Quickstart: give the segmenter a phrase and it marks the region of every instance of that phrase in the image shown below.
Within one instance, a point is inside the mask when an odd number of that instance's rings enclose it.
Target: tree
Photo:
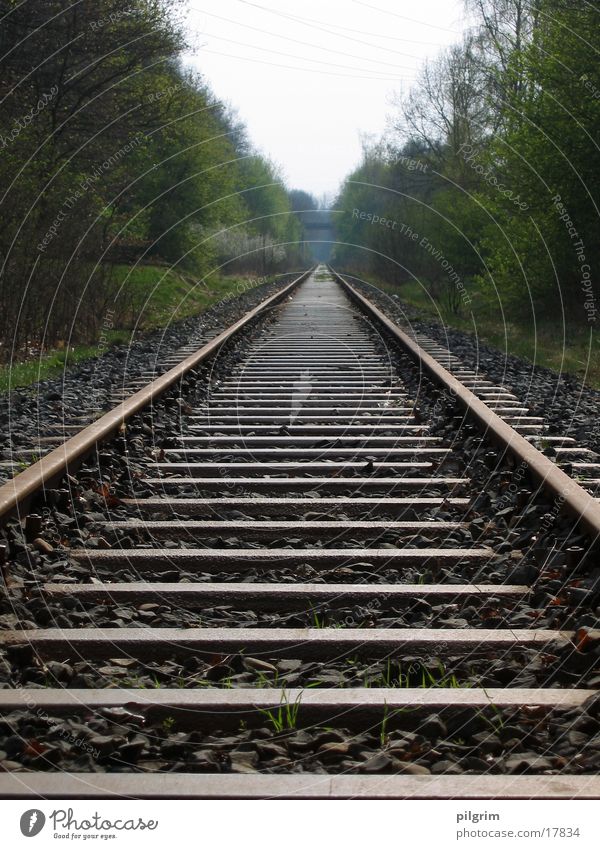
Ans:
[[[488,158],[504,176],[507,184],[517,190],[527,209],[527,216],[514,214],[514,205],[498,194],[489,198],[498,226],[488,229],[486,244],[493,281],[517,303],[531,302],[536,311],[550,312],[563,305],[571,316],[580,320],[590,314],[589,306],[600,292],[594,280],[600,259],[600,235],[598,229],[600,194],[600,150],[597,141],[600,135],[600,72],[588,58],[586,47],[598,39],[598,9],[588,2],[546,0],[539,4],[537,24],[531,39],[513,59],[526,83],[511,90],[503,133],[491,143]],[[510,62],[505,73],[510,79],[515,75]]]
[[[126,195],[134,167],[147,143],[146,135],[160,121],[160,110],[142,106],[146,86],[151,85],[161,64],[184,48],[184,41],[173,17],[174,3],[161,0],[106,0],[69,3],[64,0],[36,0],[18,5],[4,0],[0,4],[6,49],[0,60],[1,125],[14,127],[4,141],[7,154],[0,165],[0,193],[5,226],[0,236],[0,300],[4,306],[1,333],[5,339],[12,331],[15,345],[27,341],[45,325],[49,339],[65,338],[79,311],[78,332],[86,336],[102,318],[100,311],[105,292],[99,274],[95,286],[85,287],[88,271],[103,254],[106,225]]]
[[[4,226],[0,234],[0,341],[20,347],[31,341],[52,344],[59,339],[92,339],[108,308],[118,309],[112,271],[115,262],[159,262],[177,266],[194,275],[204,276],[214,264],[232,256],[229,247],[223,252],[224,239],[241,236],[251,247],[235,254],[238,270],[270,273],[296,260],[301,229],[277,169],[251,146],[244,125],[214,95],[202,77],[181,67],[181,54],[186,45],[178,18],[179,0],[28,0],[27,4],[0,0],[2,55],[0,59],[0,126],[8,129],[1,137],[0,190]]]

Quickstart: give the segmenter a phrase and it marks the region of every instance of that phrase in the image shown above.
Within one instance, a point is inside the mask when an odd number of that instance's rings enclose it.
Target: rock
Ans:
[[[11,760],[5,760],[0,762],[0,771],[4,770],[5,771],[19,771],[23,769],[22,764],[16,762]]]
[[[256,748],[261,758],[270,759],[281,757],[285,758],[287,757],[287,753],[284,747],[272,742],[258,740],[256,743]]]
[[[110,663],[120,667],[127,668],[136,665],[138,661],[134,658],[120,657],[116,657],[114,658],[110,658],[109,661]]]
[[[45,666],[48,674],[58,682],[68,683],[73,679],[74,671],[72,666],[67,663],[65,663],[54,661],[48,661]]]
[[[142,737],[135,737],[134,739],[123,744],[118,749],[118,754],[121,759],[127,762],[136,762],[147,746],[148,748],[148,741]]]
[[[0,615],[0,628],[4,628],[13,630],[18,627],[19,622],[19,618],[16,614],[12,613],[8,613]]]
[[[472,736],[469,742],[472,743],[474,748],[484,754],[497,754],[501,752],[503,747],[499,738],[493,734],[485,732],[480,732]]]
[[[254,769],[258,764],[259,758],[256,751],[243,751],[235,750],[229,753],[232,768],[239,766],[250,768],[254,771]]]
[[[26,745],[26,741],[21,736],[13,734],[13,735],[7,737],[3,742],[3,749],[8,757],[9,758],[22,753]]]
[[[324,671],[318,675],[318,680],[321,686],[324,686],[332,688],[339,687],[343,685],[345,681],[345,677],[342,671],[333,670],[329,671]]]
[[[242,661],[243,665],[247,670],[270,675],[274,675],[278,673],[277,667],[270,663],[250,657],[244,657]]]
[[[160,746],[161,755],[171,758],[182,758],[190,747],[192,745],[187,734],[182,733],[171,734],[168,739],[163,741]]]
[[[364,763],[360,764],[360,769],[361,771],[369,774],[378,773],[391,770],[392,766],[396,763],[393,759],[384,753],[379,753],[368,758]]]
[[[284,660],[278,661],[277,667],[281,675],[282,674],[289,673],[298,671],[302,666],[302,661],[298,659],[290,659],[288,660]]]
[[[458,775],[462,774],[462,770],[460,768],[455,762],[448,760],[441,760],[434,764],[431,769],[431,773],[437,775],[449,774],[450,775]]]
[[[548,758],[532,753],[519,754],[509,757],[505,762],[505,766],[508,773],[513,774],[520,774],[530,772],[540,772],[544,770],[552,769],[553,764]]]
[[[49,554],[54,552],[54,547],[47,541],[40,537],[36,537],[32,543],[33,547],[39,552],[43,554]]]
[[[117,737],[106,735],[94,735],[88,739],[89,745],[98,750],[100,755],[105,755],[114,751],[123,739]]]
[[[220,765],[219,760],[215,752],[211,750],[198,750],[191,754],[188,762],[190,771],[199,773],[220,772]]]
[[[437,714],[432,714],[425,719],[419,726],[419,732],[430,739],[437,739],[441,737],[446,737],[448,732],[445,724]]]
[[[600,693],[596,693],[585,701],[583,707],[583,711],[589,716],[600,720]]]
[[[481,758],[473,756],[467,756],[462,763],[464,769],[472,770],[477,772],[484,773],[489,769],[489,765],[486,761]]]
[[[257,769],[244,762],[232,762],[230,769],[231,772],[237,774],[256,774]]]
[[[317,756],[322,760],[328,762],[341,760],[349,754],[351,749],[351,744],[347,742],[333,742],[321,744],[317,752]]]
[[[289,749],[293,751],[304,752],[314,747],[315,743],[315,738],[307,732],[302,730],[300,731],[296,731],[289,739],[287,744]]]
[[[523,736],[522,729],[517,725],[505,724],[500,728],[498,733],[500,738],[505,746],[512,740],[520,740]]]
[[[63,759],[63,752],[60,746],[48,746],[36,757],[32,758],[31,765],[36,769],[42,769],[47,768],[48,765],[57,766]]]
[[[450,737],[456,736],[467,739],[479,732],[489,732],[489,725],[480,714],[476,714],[465,711],[463,712],[457,711],[452,717],[448,716],[447,718],[448,733]]]
[[[204,676],[207,680],[217,682],[232,676],[235,670],[229,665],[224,663],[222,664],[215,664],[207,669]]]
[[[568,733],[567,737],[569,744],[579,751],[587,744],[589,739],[587,735],[579,731],[571,730]]]
[[[405,753],[409,748],[409,742],[404,739],[400,739],[396,740],[390,740],[386,747],[386,752],[392,755],[401,755]]]
[[[412,763],[394,761],[394,767],[396,772],[400,774],[417,775],[427,775],[431,774],[431,770],[423,765]]]
[[[342,744],[346,742],[346,737],[343,733],[332,728],[327,730],[322,731],[315,735],[314,741],[315,745],[320,746],[329,743],[338,743]]]
[[[600,739],[597,733],[600,728],[600,724],[598,720],[587,714],[583,713],[574,720],[571,724],[571,730],[580,731],[586,734],[588,739],[588,743],[590,742],[590,738],[595,737],[595,739]]]

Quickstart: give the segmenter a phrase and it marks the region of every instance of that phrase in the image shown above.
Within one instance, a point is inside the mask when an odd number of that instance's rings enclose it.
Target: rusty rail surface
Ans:
[[[278,292],[270,296],[201,348],[119,404],[107,413],[66,441],[0,487],[0,522],[14,514],[34,495],[55,482],[92,452],[96,445],[113,435],[123,423],[149,405],[155,399],[159,397],[190,371],[218,351],[220,347],[254,319],[279,302],[311,273],[309,269]]]
[[[563,471],[550,459],[518,433],[487,405],[422,348],[399,327],[337,272],[329,269],[353,300],[378,321],[395,340],[414,358],[433,381],[445,388],[451,395],[496,443],[504,447],[518,460],[523,463],[543,488],[554,496],[573,517],[577,518],[596,540],[600,535],[600,503],[572,478]]]

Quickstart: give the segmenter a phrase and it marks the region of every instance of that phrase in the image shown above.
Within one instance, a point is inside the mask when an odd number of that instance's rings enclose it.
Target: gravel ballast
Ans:
[[[211,658],[174,656],[148,662],[120,655],[93,662],[80,657],[70,662],[47,661],[19,648],[0,653],[0,688],[98,688],[115,687],[197,689],[404,687],[482,688],[599,688],[600,642],[585,635],[598,621],[600,574],[593,556],[575,558],[565,548],[587,548],[586,537],[555,509],[555,503],[522,480],[501,450],[489,446],[476,428],[439,400],[439,394],[404,355],[379,339],[382,352],[399,372],[408,396],[418,399],[419,416],[453,453],[451,475],[468,477],[469,508],[436,507],[396,517],[465,522],[464,527],[438,537],[444,548],[489,547],[491,557],[477,565],[397,567],[368,561],[368,549],[402,550],[433,545],[428,535],[383,532],[369,538],[285,537],[247,541],[242,532],[199,539],[178,532],[154,540],[142,523],[136,531],[107,529],[104,524],[133,517],[123,499],[161,494],[145,480],[147,465],[183,448],[182,435],[189,432],[189,416],[220,387],[274,321],[272,315],[255,323],[249,333],[226,346],[215,360],[184,380],[180,392],[167,393],[152,409],[129,420],[126,430],[66,480],[70,495],[59,488],[48,493],[38,537],[32,541],[16,523],[6,530],[7,555],[4,573],[11,592],[0,592],[0,630],[43,628],[365,628],[504,628],[569,629],[579,634],[578,643],[543,652],[522,648],[505,654],[479,646],[467,655],[441,651],[429,657],[399,651],[392,657],[374,661],[359,655],[320,663],[292,657],[233,655]],[[593,701],[573,711],[480,711],[469,718],[451,710],[418,717],[402,714],[368,729],[295,726],[277,729],[277,716],[253,716],[252,727],[189,730],[168,719],[159,723],[134,714],[41,717],[35,710],[13,712],[0,727],[0,769],[9,771],[51,769],[92,771],[385,773],[430,774],[582,774],[598,765],[598,710]],[[480,583],[528,585],[532,591],[524,597],[447,600],[438,604],[421,600],[392,605],[329,605],[324,609],[266,611],[223,603],[197,610],[170,604],[167,597],[133,603],[46,599],[41,586],[45,582],[270,583],[367,584]],[[70,556],[84,547],[91,552],[141,547],[174,549],[347,549],[349,562],[326,570],[309,558],[293,568],[187,569],[161,564],[138,573],[132,564],[110,565]],[[224,509],[201,519],[240,521],[274,519],[273,514]],[[166,509],[146,516],[183,524],[187,518]],[[346,516],[340,509],[327,517],[335,520],[374,519],[372,514]],[[309,521],[323,517],[311,511],[293,518]],[[228,323],[255,304],[245,302],[229,319]],[[189,485],[185,492],[201,497],[207,494]],[[352,559],[352,549],[367,550],[367,555]],[[252,497],[252,484],[235,496]],[[433,487],[418,495],[447,494]]]
[[[288,283],[297,275],[285,274],[275,281],[252,286],[238,294],[234,293],[197,316],[173,323],[164,328],[149,332],[138,332],[128,344],[119,344],[104,350],[99,342],[98,349],[99,355],[65,369],[60,377],[43,380],[28,387],[21,388],[0,395],[0,462],[0,482],[17,473],[38,456],[30,453],[40,437],[61,430],[65,425],[75,421],[81,426],[115,406],[115,393],[126,390],[131,382],[150,370],[159,374],[166,369],[160,365],[165,358],[181,347],[193,344],[200,347],[247,312]]]
[[[391,296],[365,281],[349,276],[349,280],[387,316],[404,328],[437,341],[461,359],[465,365],[488,376],[491,381],[512,391],[531,410],[531,414],[543,416],[550,432],[575,438],[579,445],[600,452],[600,391],[587,386],[576,376],[566,373],[559,373],[488,345],[475,334],[466,333],[429,318],[423,319],[412,305],[402,302],[399,297]]]

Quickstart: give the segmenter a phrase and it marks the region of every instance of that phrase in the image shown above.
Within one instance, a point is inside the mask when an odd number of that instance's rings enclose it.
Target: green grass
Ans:
[[[536,314],[535,326],[530,313],[526,313],[527,319],[520,322],[517,316],[503,315],[490,307],[482,293],[469,283],[468,289],[472,304],[462,307],[459,316],[433,300],[422,285],[412,281],[396,286],[378,281],[374,284],[388,294],[396,294],[404,302],[416,308],[427,318],[433,318],[451,327],[461,330],[502,351],[555,371],[574,375],[591,387],[600,389],[600,339],[597,333],[590,334],[590,326],[571,322],[564,323],[561,316],[548,317]]]
[[[136,327],[146,330],[155,329],[200,313],[228,295],[237,294],[237,285],[244,282],[239,278],[210,278],[206,282],[167,268],[151,265],[132,267],[124,265],[118,265],[113,268],[113,278],[115,289],[118,293],[116,297],[116,308],[123,318],[123,326],[130,328]]]
[[[384,708],[383,717],[380,726],[380,731],[379,735],[380,739],[380,745],[383,749],[389,742],[388,725],[391,720],[405,712],[405,709],[401,708],[390,711],[388,704],[384,700]]]
[[[421,665],[416,666],[412,663],[403,670],[402,663],[393,666],[389,658],[384,672],[375,679],[365,677],[363,687],[392,688],[420,688],[424,689],[435,688],[462,688],[470,686],[468,681],[461,682],[455,674],[448,671],[443,663],[439,660],[435,672],[431,673],[428,669]]]
[[[0,392],[5,392],[9,390],[30,385],[38,381],[57,376],[63,373],[67,364],[71,366],[77,363],[98,355],[98,345],[95,346],[78,346],[69,348],[68,352],[64,350],[53,350],[47,353],[23,362],[18,362],[0,366]],[[111,331],[107,334],[109,347],[121,343],[126,343],[130,337],[130,333],[126,331]]]
[[[114,345],[129,343],[134,332],[137,337],[141,331],[150,331],[201,313],[224,298],[237,296],[254,281],[241,278],[209,278],[208,282],[197,282],[189,276],[158,266],[139,266],[133,269],[125,265],[118,265],[113,268],[113,285],[116,295],[113,305],[116,328],[102,331],[103,343],[70,346],[66,348],[43,351],[35,358],[0,366],[0,393],[15,389],[29,386],[41,380],[60,376],[66,368],[88,359],[100,356]]]
[[[301,696],[298,696],[296,700],[291,704],[288,700],[285,691],[282,695],[281,705],[275,710],[259,709],[259,713],[265,716],[275,732],[279,734],[289,730],[295,730],[297,726],[300,707]]]

